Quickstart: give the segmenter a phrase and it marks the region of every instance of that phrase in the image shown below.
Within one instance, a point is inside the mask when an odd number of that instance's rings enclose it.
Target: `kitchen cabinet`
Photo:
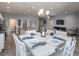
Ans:
[[[5,43],[5,33],[4,32],[0,32],[0,52],[4,49]]]

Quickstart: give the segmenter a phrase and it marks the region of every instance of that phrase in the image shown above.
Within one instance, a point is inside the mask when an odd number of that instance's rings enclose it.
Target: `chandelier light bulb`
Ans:
[[[39,16],[43,14],[44,10],[45,9],[40,9],[38,13]]]
[[[39,11],[38,13],[39,17],[41,14]]]
[[[44,10],[45,9],[40,9],[40,13],[43,14]]]
[[[49,15],[50,12],[48,11],[46,11],[46,15]]]

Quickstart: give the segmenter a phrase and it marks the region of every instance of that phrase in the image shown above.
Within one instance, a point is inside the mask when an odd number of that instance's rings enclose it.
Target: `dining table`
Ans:
[[[47,35],[44,37],[41,36],[41,33],[37,32],[29,34],[26,34],[28,33],[21,35],[19,35],[19,36],[25,44],[26,45],[28,45],[33,55],[38,56],[48,56],[56,52],[56,49],[59,49],[59,45],[61,48],[62,44],[64,47],[65,43],[69,40],[67,39],[72,39],[70,37],[66,37],[66,35],[63,40],[58,39],[53,36],[56,36],[58,34],[54,35]],[[31,34],[32,34],[32,35],[31,36]],[[63,36],[62,35],[62,37],[63,37]],[[39,43],[41,44],[38,44]]]

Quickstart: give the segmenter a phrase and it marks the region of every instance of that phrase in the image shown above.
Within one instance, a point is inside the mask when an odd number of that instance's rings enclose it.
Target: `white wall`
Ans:
[[[16,14],[18,15],[14,14],[3,14],[4,21],[5,20],[7,20],[9,22],[10,19],[17,19],[15,20],[22,19],[23,21],[27,20],[27,27],[38,27],[38,23],[37,25],[38,21],[38,17],[37,17],[33,15],[22,15]],[[7,23],[8,25],[9,27],[9,23]],[[7,28],[8,28],[8,27],[7,26]]]
[[[65,15],[57,16],[52,19],[53,21],[53,26],[66,27],[67,28],[78,27],[79,24],[79,20],[77,14],[67,14],[69,15]],[[64,25],[58,25],[56,24],[56,20],[59,20],[60,19],[64,20]]]
[[[77,14],[76,17],[77,21],[76,19],[76,26],[79,27],[79,14]]]
[[[52,17],[52,26],[51,23],[50,24],[51,20],[48,20],[48,26],[47,24],[48,28],[56,26],[60,26],[70,28],[75,27],[79,27],[79,14],[70,14],[66,15],[60,15],[53,18]],[[27,27],[38,27],[39,23],[38,22],[38,17],[33,15],[23,15],[9,14],[3,14],[3,18],[6,20],[12,19],[16,19],[17,20],[18,19],[27,20]],[[57,20],[60,19],[64,20],[64,25],[56,25],[56,20]]]

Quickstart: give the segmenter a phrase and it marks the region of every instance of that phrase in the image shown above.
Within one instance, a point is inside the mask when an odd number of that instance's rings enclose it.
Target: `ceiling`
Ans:
[[[67,14],[68,13],[72,13],[79,12],[79,2],[9,2],[11,3],[5,2],[0,2],[0,11],[1,13],[5,13],[18,14],[27,14],[38,15],[38,13],[39,9],[43,8],[45,10],[49,10],[51,15],[52,13],[53,15],[63,13]]]

